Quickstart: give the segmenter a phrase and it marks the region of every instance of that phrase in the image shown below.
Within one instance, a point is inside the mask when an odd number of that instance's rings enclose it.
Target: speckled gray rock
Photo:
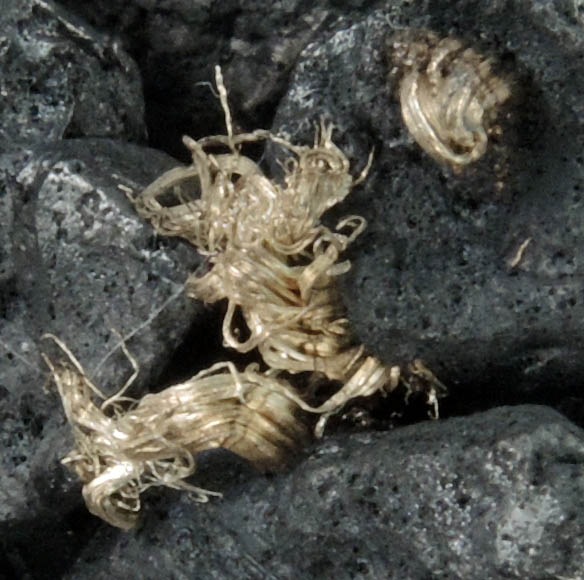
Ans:
[[[140,530],[126,534],[102,528],[83,551],[67,578],[152,579],[171,573],[177,578],[374,579],[418,580],[427,579],[470,580],[577,578],[584,574],[584,518],[583,491],[584,433],[558,414],[545,407],[523,406],[499,409],[465,418],[419,424],[389,433],[373,433],[330,439],[320,444],[287,476],[253,478],[228,491],[224,499],[196,506],[185,496],[150,509]]]
[[[81,504],[80,490],[58,461],[72,445],[71,434],[55,391],[47,393],[47,369],[39,355],[44,350],[55,361],[62,355],[49,340],[41,341],[41,335],[50,331],[67,344],[96,383],[109,393],[119,388],[131,373],[131,367],[119,347],[119,339],[111,330],[121,333],[141,369],[132,393],[136,395],[158,384],[178,345],[182,344],[202,306],[186,298],[182,292],[183,282],[199,263],[198,254],[187,244],[177,240],[156,238],[150,225],[137,216],[119,185],[136,190],[176,163],[162,153],[106,140],[70,140],[36,152],[3,157],[1,193],[3,213],[0,221],[9,225],[8,265],[0,284],[0,441],[2,468],[0,472],[0,535],[4,538],[28,530],[30,519],[61,525],[62,509]],[[193,333],[190,360],[195,367],[197,339],[203,353],[213,341]]]
[[[192,247],[175,239],[157,237],[150,225],[136,214],[123,189],[137,191],[159,174],[177,163],[165,155],[149,150],[104,140],[69,140],[30,156],[15,175],[5,175],[6,195],[12,200],[13,220],[11,235],[15,276],[5,284],[15,293],[6,296],[4,333],[12,320],[18,320],[28,334],[28,348],[32,350],[42,333],[52,332],[69,344],[100,384],[112,386],[119,384],[121,374],[130,367],[119,350],[104,360],[105,355],[120,342],[113,331],[132,339],[131,348],[135,351],[146,382],[160,370],[160,349],[166,357],[180,340],[198,306],[180,295],[185,278],[199,263],[199,256]],[[24,369],[27,352],[22,340],[12,339],[8,333],[3,341],[12,347],[14,361]],[[21,380],[8,381],[10,390],[16,389]],[[155,321],[155,332],[140,332]],[[20,316],[13,315],[16,307]]]
[[[146,114],[151,144],[185,160],[186,154],[179,137],[186,133],[196,138],[224,131],[223,115],[217,100],[212,98],[209,82],[213,80],[213,67],[220,63],[228,87],[236,125],[250,130],[269,126],[278,102],[286,90],[289,76],[302,49],[323,29],[335,21],[338,15],[369,3],[363,0],[339,3],[334,0],[286,0],[163,0],[95,0],[91,2],[60,0],[60,4],[98,26],[118,30],[127,50],[138,63],[143,75],[145,96],[148,103]]]
[[[2,119],[0,130],[0,152],[11,151],[20,146],[33,146],[38,143],[54,141],[63,137],[95,136],[116,137],[137,141],[145,139],[144,108],[140,78],[135,64],[122,49],[117,40],[98,33],[54,4],[51,0],[5,0],[0,11],[0,59],[2,70],[0,81],[0,112]]]
[[[135,96],[133,65],[123,75],[114,55],[119,45],[106,39],[120,34],[145,77],[148,125],[153,129],[153,142],[183,155],[180,133],[194,137],[223,130],[222,110],[205,83],[212,81],[214,63],[222,65],[236,122],[249,129],[269,126],[279,104],[276,126],[295,137],[312,142],[313,123],[323,112],[339,124],[338,141],[359,169],[375,144],[375,166],[365,186],[354,192],[336,214],[363,213],[371,222],[350,256],[355,266],[345,283],[350,315],[359,334],[377,353],[392,361],[421,354],[448,384],[452,395],[441,404],[442,414],[534,400],[534,387],[543,399],[555,405],[564,392],[563,410],[582,419],[581,276],[576,252],[581,245],[583,15],[578,1],[367,2],[61,1],[60,4],[86,18],[105,34],[88,33],[87,20],[75,20],[43,0],[8,4],[28,15],[21,25],[36,41],[18,51],[20,65],[10,68],[4,87],[38,76],[39,117],[16,115],[23,123],[9,125],[11,154],[0,157],[0,577],[58,578],[582,578],[582,432],[546,407],[503,408],[463,419],[421,424],[389,433],[328,434],[293,469],[275,477],[260,476],[229,454],[211,453],[200,459],[195,483],[225,492],[225,499],[194,506],[185,494],[161,489],[146,494],[143,527],[126,535],[89,515],[82,502],[79,483],[58,463],[72,443],[55,393],[42,393],[45,376],[36,341],[48,329],[65,338],[81,361],[92,372],[116,342],[107,329],[138,330],[128,344],[143,366],[135,393],[164,386],[157,378],[179,342],[183,352],[171,359],[206,366],[219,353],[218,327],[206,328],[200,309],[177,298],[145,325],[197,264],[191,249],[173,240],[156,240],[147,224],[139,225],[117,184],[133,188],[144,184],[170,164],[153,153],[104,142],[75,141],[34,152],[19,145],[82,134],[102,134],[101,110],[112,120],[111,134],[134,140],[134,113],[141,117],[141,102],[121,98],[133,121],[124,126],[116,89]],[[511,104],[502,117],[503,136],[474,169],[457,176],[436,165],[407,136],[387,74],[390,65],[384,49],[393,30],[413,26],[454,34],[492,53],[516,76]],[[88,63],[103,110],[88,95],[91,114],[68,124],[59,87],[78,87],[76,74]],[[23,49],[38,46],[37,25],[54,34],[65,48],[66,75],[50,60],[48,70],[73,84],[42,82],[42,68]],[[109,390],[130,372],[127,362],[117,349],[100,368],[98,381]],[[508,266],[520,242],[533,238],[516,268]],[[193,334],[183,342],[192,314],[197,316]],[[113,87],[100,75],[113,65]],[[393,408],[381,408],[382,425]]]
[[[311,139],[313,121],[323,113],[338,125],[337,142],[353,158],[356,172],[362,167],[371,148],[376,147],[373,169],[364,186],[353,194],[335,215],[361,213],[370,225],[352,250],[353,272],[344,278],[346,305],[359,337],[389,362],[420,356],[451,387],[453,410],[459,401],[487,406],[506,401],[545,400],[554,404],[568,391],[579,396],[584,375],[584,309],[582,275],[584,200],[584,111],[581,97],[584,92],[584,25],[581,11],[559,9],[559,3],[535,1],[513,2],[446,2],[420,3],[400,2],[357,19],[340,19],[334,31],[319,38],[304,51],[276,118],[275,127],[297,139]],[[395,32],[406,28],[429,28],[442,36],[455,35],[482,52],[493,55],[511,81],[512,98],[501,114],[502,138],[492,140],[489,151],[479,162],[457,174],[431,160],[409,136],[401,117],[395,86],[389,80],[390,63],[386,48]],[[517,266],[512,262],[524,241],[530,240]]]

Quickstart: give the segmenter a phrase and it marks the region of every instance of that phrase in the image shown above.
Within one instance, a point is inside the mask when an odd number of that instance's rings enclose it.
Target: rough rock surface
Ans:
[[[338,124],[337,139],[354,158],[357,171],[375,145],[374,167],[363,188],[354,194],[335,214],[363,214],[370,225],[353,250],[354,270],[344,279],[346,301],[358,335],[388,362],[421,356],[451,388],[451,402],[459,409],[472,403],[489,407],[496,403],[539,400],[558,405],[569,393],[579,397],[584,373],[584,311],[582,273],[584,202],[584,113],[581,96],[584,92],[584,33],[582,13],[574,7],[558,10],[556,2],[491,2],[429,2],[426,10],[419,10],[419,3],[396,2],[389,8],[369,12],[359,19],[341,19],[333,31],[304,50],[275,120],[275,128],[299,139],[310,138],[314,118],[321,114]],[[501,137],[492,140],[487,154],[475,164],[457,173],[432,161],[409,136],[401,116],[396,86],[389,81],[390,62],[386,47],[396,33],[406,28],[430,28],[441,36],[453,35],[494,58],[511,83],[512,97],[500,114]],[[524,240],[530,240],[517,266],[511,265]]]
[[[73,0],[60,0],[61,4],[98,27],[116,30],[126,41],[127,47],[138,63],[143,74],[147,121],[152,145],[187,160],[179,138],[185,133],[197,138],[223,131],[223,114],[210,89],[209,82],[213,77],[213,66],[220,64],[230,92],[235,122],[238,127],[253,130],[259,127],[269,128],[275,110],[288,85],[288,79],[302,49],[323,30],[334,23],[339,14],[355,11],[367,1],[340,2],[333,0],[290,0],[283,2],[276,0],[166,0],[162,2],[149,0],[96,0],[90,3]]]
[[[65,13],[50,1],[38,0],[8,0],[3,2],[0,14],[0,58],[2,62],[2,74],[0,80],[0,112],[2,119],[0,130],[0,152],[13,151],[15,147],[55,141],[64,137],[94,136],[121,138],[137,142],[145,139],[144,108],[140,77],[136,65],[116,40],[92,30],[80,21]]]
[[[203,505],[192,504],[185,496],[150,509],[140,530],[125,535],[102,528],[79,556],[78,561],[66,578],[159,578],[172,570],[175,578],[239,578],[374,579],[522,579],[579,578],[584,574],[584,564],[574,555],[582,553],[584,524],[583,497],[584,433],[560,415],[542,406],[505,407],[470,417],[410,426],[388,433],[373,433],[331,438],[315,447],[290,473],[273,479],[253,478],[226,490],[226,498]]]
[[[209,89],[213,64],[222,64],[236,123],[245,129],[273,126],[299,140],[312,141],[313,123],[323,113],[338,124],[337,139],[359,170],[373,145],[377,154],[370,177],[329,219],[350,213],[364,214],[370,226],[349,255],[355,265],[343,284],[350,316],[361,338],[388,362],[422,356],[450,389],[450,397],[441,402],[441,415],[467,414],[507,403],[546,402],[584,426],[581,386],[584,379],[581,269],[584,120],[582,59],[584,50],[584,5],[578,0],[393,2],[168,0],[97,0],[93,2],[30,0],[4,3],[0,44],[3,126],[0,132],[0,527],[0,578],[389,578],[572,579],[584,577],[582,486],[583,432],[547,407],[517,406],[383,432],[339,433],[328,433],[288,470],[276,476],[259,475],[229,453],[212,452],[201,458],[194,483],[225,492],[225,499],[194,505],[185,494],[164,490],[147,493],[142,528],[122,533],[87,514],[77,482],[58,461],[70,448],[71,436],[55,393],[42,392],[49,380],[38,351],[40,335],[49,330],[65,340],[98,382],[111,391],[129,374],[129,365],[118,348],[111,326],[123,334],[142,368],[134,393],[157,388],[221,356],[216,312],[181,299],[179,286],[199,262],[191,248],[175,240],[159,239],[137,218],[119,186],[138,189],[175,162],[164,155],[123,143],[142,140],[147,123],[152,144],[185,158],[179,135],[199,136],[223,131],[222,111]],[[512,98],[500,118],[502,132],[481,162],[458,175],[434,163],[408,137],[388,73],[387,39],[404,27],[428,27],[443,35],[452,34],[493,55],[512,78]],[[517,266],[510,265],[522,241],[532,238]],[[374,419],[386,426],[392,409],[385,405]],[[71,139],[104,135],[121,140]],[[43,341],[52,357],[59,352]]]
[[[157,383],[202,306],[187,300],[182,293],[182,283],[199,262],[195,252],[177,240],[156,239],[151,228],[136,215],[119,184],[136,189],[147,184],[152,178],[175,163],[164,154],[135,146],[104,140],[69,140],[39,150],[2,157],[2,223],[7,224],[10,243],[4,247],[0,285],[0,445],[3,450],[0,473],[0,534],[5,541],[28,533],[31,519],[38,522],[46,519],[58,528],[62,524],[57,512],[74,496],[76,505],[80,496],[58,462],[71,444],[70,427],[64,424],[62,408],[55,394],[42,389],[48,384],[47,369],[39,354],[46,351],[54,361],[62,355],[50,341],[40,339],[44,333],[52,332],[69,346],[98,386],[112,394],[131,373],[131,367],[119,347],[119,338],[112,329],[123,336],[141,368],[134,389],[134,395]],[[58,482],[60,493],[51,494],[49,481]]]

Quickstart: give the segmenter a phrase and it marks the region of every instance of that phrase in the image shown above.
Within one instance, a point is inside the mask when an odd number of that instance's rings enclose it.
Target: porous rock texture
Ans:
[[[230,578],[305,578],[374,579],[471,578],[479,579],[580,577],[584,568],[575,555],[582,552],[584,433],[556,412],[541,406],[501,407],[476,416],[410,426],[389,433],[370,433],[330,438],[316,446],[289,474],[244,481],[238,485],[230,484],[223,501],[199,506],[184,496],[170,505],[167,500],[149,510],[142,529],[130,535],[114,534],[103,526],[81,553],[66,579],[143,577],[154,580],[172,570],[175,578]],[[134,564],[143,561],[138,575]]]
[[[340,146],[360,161],[375,146],[375,162],[368,180],[336,213],[360,213],[370,222],[367,231],[352,248],[353,270],[343,281],[351,320],[361,339],[389,362],[420,356],[450,386],[452,396],[445,403],[461,408],[482,398],[485,407],[530,399],[561,405],[563,397],[580,396],[583,372],[584,310],[581,257],[584,253],[582,222],[584,215],[584,112],[581,96],[584,92],[584,32],[581,4],[525,2],[431,2],[425,12],[417,2],[397,2],[393,7],[370,11],[360,19],[343,19],[321,42],[312,44],[303,52],[274,121],[277,128],[293,138],[309,138],[313,115],[323,114],[337,122]],[[492,139],[486,156],[458,173],[433,161],[409,136],[400,112],[398,89],[387,73],[393,66],[386,49],[396,35],[409,28],[429,28],[441,37],[454,36],[492,58],[511,86],[511,97],[497,119],[502,136]],[[513,260],[528,239],[517,265]]]
[[[54,394],[42,388],[48,386],[47,368],[39,354],[45,351],[54,362],[63,357],[54,344],[40,336],[52,332],[72,349],[96,384],[111,395],[130,375],[133,369],[118,346],[123,335],[141,370],[133,392],[137,394],[160,379],[174,352],[190,331],[191,322],[201,306],[186,300],[181,292],[185,276],[199,263],[195,254],[173,240],[159,240],[135,214],[119,185],[136,188],[145,186],[157,173],[170,167],[167,155],[128,144],[87,138],[70,140],[3,157],[2,196],[5,203],[8,243],[4,248],[0,308],[0,435],[3,452],[0,476],[0,527],[3,540],[30,533],[30,521],[49,521],[57,527],[61,525],[54,512],[59,505],[66,510],[73,493],[77,504],[79,492],[58,462],[72,442],[70,427],[64,423],[61,405]],[[59,482],[59,491],[51,495],[49,481]]]
[[[578,0],[336,2],[96,0],[90,3],[11,0],[3,4],[0,50],[3,123],[0,141],[0,578],[242,578],[551,579],[584,577],[583,444],[582,281],[584,137],[584,5]],[[312,142],[313,124],[321,114],[338,124],[336,139],[359,171],[373,146],[376,154],[370,177],[328,219],[352,213],[366,216],[370,226],[350,251],[354,269],[343,279],[343,291],[355,331],[374,353],[393,363],[421,356],[449,388],[438,422],[422,422],[388,431],[391,407],[355,411],[337,433],[329,432],[278,476],[259,475],[229,453],[212,452],[202,457],[194,483],[225,492],[225,497],[200,506],[186,495],[166,490],[147,492],[142,527],[126,534],[88,515],[76,480],[58,462],[72,443],[55,390],[43,391],[49,380],[38,350],[59,354],[41,335],[49,331],[64,339],[98,383],[110,392],[131,373],[112,328],[124,335],[142,370],[132,395],[158,389],[220,357],[219,312],[188,301],[179,293],[184,279],[200,262],[192,248],[176,240],[159,238],[135,216],[124,190],[137,190],[176,162],[163,153],[128,143],[147,143],[186,160],[179,138],[183,132],[195,137],[223,132],[221,109],[209,88],[214,64],[222,65],[237,130],[271,127],[299,141]],[[396,31],[412,27],[452,35],[493,56],[511,80],[512,97],[498,118],[501,131],[479,162],[458,174],[433,162],[409,137],[401,118],[387,48]],[[277,170],[277,150],[264,152],[266,170]],[[512,261],[524,240],[531,239],[517,265]]]
[[[137,141],[145,139],[144,103],[141,93],[141,80],[135,63],[115,40],[88,27],[82,22],[65,13],[55,4],[38,0],[24,0],[20,2],[10,0],[3,3],[0,15],[0,55],[2,66],[0,85],[2,124],[0,128],[0,152],[10,152],[17,146],[87,135],[109,137]]]
[[[284,2],[256,0],[227,0],[219,1],[197,0],[99,0],[89,3],[80,3],[75,0],[62,0],[62,4],[97,27],[116,31],[124,37],[142,71],[146,101],[146,112],[151,144],[186,160],[187,156],[179,138],[185,133],[196,139],[208,135],[210,126],[216,131],[224,129],[221,108],[211,104],[210,83],[214,78],[213,67],[220,63],[230,93],[236,129],[269,128],[274,111],[288,86],[288,79],[302,49],[323,29],[335,21],[342,12],[335,1],[320,1],[292,0]],[[342,2],[349,10],[353,2]]]

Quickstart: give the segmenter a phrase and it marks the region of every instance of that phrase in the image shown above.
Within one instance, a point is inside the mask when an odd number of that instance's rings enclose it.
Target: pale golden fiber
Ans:
[[[323,212],[343,200],[367,174],[371,160],[356,180],[349,174],[349,160],[332,142],[333,125],[320,122],[313,146],[298,146],[264,130],[234,136],[221,71],[216,69],[217,86],[225,115],[227,135],[183,140],[194,156],[192,165],[169,170],[138,195],[129,194],[139,214],[150,221],[159,234],[186,238],[206,258],[208,272],[191,274],[186,283],[186,295],[207,302],[226,300],[227,307],[221,331],[225,345],[241,353],[258,349],[266,368],[251,365],[241,372],[230,362],[219,363],[180,384],[135,401],[124,396],[138,371],[122,340],[121,344],[136,371],[115,396],[107,398],[91,382],[73,355],[57,337],[49,336],[65,352],[66,360],[55,365],[46,357],[75,436],[75,447],[63,461],[84,481],[83,496],[90,511],[113,525],[126,529],[135,525],[140,507],[140,493],[155,484],[189,490],[201,502],[213,494],[184,481],[195,472],[195,454],[219,446],[239,454],[261,469],[278,467],[308,440],[309,424],[320,437],[330,416],[342,410],[351,399],[392,391],[401,381],[411,390],[424,391],[436,413],[436,397],[442,384],[420,363],[407,367],[405,379],[397,366],[388,366],[369,354],[352,337],[336,278],[350,268],[349,260],[339,261],[342,253],[366,227],[364,218],[348,215],[332,230],[319,222]],[[243,144],[268,139],[289,153],[282,184],[265,176],[258,164],[241,152]],[[308,371],[330,380],[325,395],[307,387],[290,375]]]
[[[329,400],[315,406],[300,402],[303,409],[323,415],[315,431],[321,435],[327,416],[339,412],[350,399],[396,388],[399,378],[399,366],[389,368],[354,343],[335,279],[350,268],[349,261],[339,262],[340,255],[366,227],[365,219],[356,215],[343,218],[334,231],[320,223],[321,214],[345,198],[354,186],[366,177],[370,161],[356,180],[349,174],[349,160],[332,141],[333,126],[321,121],[312,146],[298,146],[265,130],[233,136],[230,124],[231,118],[219,69],[217,81],[227,124],[227,135],[207,137],[201,140],[183,139],[193,156],[193,165],[170,170],[133,199],[137,211],[163,235],[181,236],[196,246],[199,252],[207,257],[211,269],[204,275],[192,274],[186,284],[188,296],[208,302],[226,299],[228,305],[222,329],[224,344],[242,353],[257,348],[270,368],[289,372],[316,371],[344,384]],[[241,152],[242,144],[268,139],[288,152],[283,183],[279,184],[265,176],[257,164]],[[246,329],[234,328],[233,319],[238,308],[246,324]],[[193,199],[192,192],[197,185],[200,195]],[[222,147],[229,152],[211,154]],[[245,340],[238,339],[241,334],[249,335]]]
[[[151,486],[163,486],[190,491],[198,501],[207,501],[208,495],[221,495],[189,484],[184,480],[195,472],[195,455],[204,450],[221,447],[233,451],[261,469],[274,468],[286,463],[287,457],[308,441],[308,430],[301,418],[291,387],[277,376],[260,373],[253,365],[239,373],[230,362],[216,364],[185,382],[168,388],[156,394],[148,394],[138,401],[122,397],[121,392],[109,400],[91,382],[76,359],[56,337],[47,334],[66,352],[68,359],[55,365],[47,358],[75,439],[75,447],[62,461],[84,481],[83,496],[90,512],[117,527],[128,529],[134,526],[141,506],[140,494]]]
[[[430,31],[407,31],[392,38],[389,47],[394,76],[401,77],[399,81],[399,95],[403,120],[415,141],[432,157],[438,162],[448,164],[455,168],[464,166],[479,159],[487,150],[489,126],[497,114],[497,108],[509,98],[509,85],[492,71],[493,61],[483,56],[471,48],[467,48],[456,38],[440,38]]]

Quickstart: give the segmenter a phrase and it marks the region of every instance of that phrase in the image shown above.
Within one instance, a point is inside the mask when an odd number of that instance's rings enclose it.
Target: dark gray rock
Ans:
[[[168,356],[180,341],[194,313],[201,307],[181,296],[183,282],[200,261],[192,246],[175,239],[157,237],[150,225],[136,215],[123,189],[139,190],[155,177],[176,163],[165,155],[149,150],[105,140],[69,140],[31,155],[19,168],[17,174],[4,174],[4,191],[12,206],[11,254],[15,275],[5,283],[3,336],[6,344],[11,346],[13,363],[25,370],[27,353],[36,364],[32,351],[42,333],[52,332],[70,346],[100,384],[115,386],[129,366],[119,349],[103,359],[120,342],[115,332],[132,339],[128,346],[136,350],[144,381],[150,382],[152,375],[160,372],[160,357]],[[9,333],[13,323],[22,326],[28,337],[28,347]],[[6,380],[9,390],[14,390],[21,380]],[[156,320],[154,330],[142,332]]]
[[[12,196],[6,195],[4,191],[0,196],[0,285],[4,285],[8,281],[14,276],[14,266],[12,257],[13,249],[13,242],[11,238],[12,226],[14,217]],[[24,161],[16,156],[12,158],[6,156],[0,156],[0,172],[4,174],[16,171],[16,167]]]
[[[109,329],[134,334],[127,343],[143,369],[133,394],[160,388],[221,356],[216,315],[174,294],[198,261],[192,249],[175,240],[159,239],[134,214],[118,185],[138,189],[175,162],[155,153],[107,141],[75,140],[49,146],[45,143],[80,135],[107,135],[136,140],[143,136],[142,104],[136,70],[114,38],[121,38],[143,74],[152,143],[185,156],[179,135],[223,132],[222,110],[209,89],[215,63],[222,65],[237,128],[268,127],[278,106],[275,128],[311,143],[314,123],[323,112],[340,126],[336,138],[359,170],[373,144],[377,154],[370,178],[329,219],[352,212],[365,214],[371,225],[349,255],[355,265],[344,286],[351,318],[361,339],[390,362],[422,356],[451,389],[440,409],[443,415],[540,398],[559,407],[584,424],[580,274],[583,119],[582,94],[583,13],[573,1],[382,3],[336,1],[296,2],[61,0],[75,18],[45,0],[8,3],[2,15],[2,92],[12,97],[0,138],[0,204],[0,576],[30,578],[486,578],[572,579],[583,577],[582,431],[544,406],[504,408],[466,418],[415,425],[387,433],[329,434],[289,471],[277,476],[260,476],[232,455],[213,452],[201,458],[194,483],[225,492],[225,499],[194,506],[184,493],[156,489],[145,495],[143,526],[125,534],[90,516],[83,505],[78,482],[58,463],[72,442],[56,393],[41,390],[48,378],[39,356],[39,335],[50,330],[65,340],[99,384],[111,392],[131,371]],[[388,75],[386,39],[403,27],[425,27],[458,37],[500,58],[515,80],[512,100],[501,119],[503,135],[476,166],[458,176],[436,165],[408,138]],[[527,237],[533,238],[517,268],[509,268],[509,260]]]
[[[403,1],[356,19],[340,19],[333,32],[319,37],[302,54],[289,89],[278,110],[274,128],[302,141],[311,139],[313,122],[322,114],[338,125],[337,142],[354,160],[355,172],[361,169],[372,146],[376,148],[373,169],[364,186],[352,194],[332,218],[351,213],[364,214],[370,225],[350,253],[354,266],[344,283],[345,299],[358,336],[389,363],[421,356],[451,389],[452,396],[445,403],[445,410],[492,406],[496,403],[543,400],[554,405],[569,392],[579,397],[584,376],[584,310],[582,272],[584,201],[584,111],[581,104],[584,91],[584,30],[581,12],[563,10],[558,3],[533,1],[492,3],[469,1],[420,4]],[[494,55],[512,81],[512,97],[501,113],[502,138],[493,140],[486,155],[474,165],[457,174],[433,161],[409,138],[391,80],[386,46],[396,32],[410,28],[430,28],[441,36],[454,35],[480,51]],[[517,267],[510,264],[524,240],[531,239]]]
[[[213,98],[209,83],[214,83],[214,66],[220,63],[228,87],[236,126],[251,130],[261,127],[269,127],[278,102],[287,90],[288,79],[302,49],[323,29],[335,21],[340,13],[356,9],[368,2],[340,2],[333,0],[289,0],[285,2],[274,0],[163,0],[96,0],[92,2],[79,2],[75,0],[60,0],[60,4],[99,27],[116,30],[124,40],[124,46],[137,62],[143,75],[146,101],[146,118],[152,145],[187,160],[179,137],[186,133],[195,138],[224,132],[223,114],[217,100]]]
[[[480,578],[485,580],[509,578],[540,580],[555,578],[578,578],[584,574],[582,534],[584,530],[583,490],[584,433],[558,414],[544,407],[522,406],[503,408],[465,418],[423,423],[388,433],[371,433],[324,440],[290,474],[269,478],[259,476],[230,489],[224,499],[196,506],[186,496],[149,508],[141,530],[123,534],[102,526],[66,578],[157,578],[172,573],[175,578],[261,578],[350,579],[387,578],[403,580]]]
[[[116,137],[137,141],[145,139],[144,108],[140,79],[136,66],[115,39],[98,33],[82,22],[72,17],[49,0],[8,0],[3,2],[0,17],[0,58],[2,65],[0,84],[2,125],[0,129],[0,152],[12,151],[20,146],[32,146],[66,137],[92,136],[97,137]]]
[[[111,394],[131,375],[131,367],[119,347],[119,339],[111,329],[125,337],[128,347],[140,366],[140,374],[132,390],[135,396],[171,377],[163,377],[179,345],[184,343],[195,317],[199,317],[198,329],[191,334],[189,362],[205,366],[205,352],[218,343],[206,337],[201,305],[187,299],[181,291],[185,278],[199,263],[199,257],[192,247],[175,239],[158,239],[150,225],[137,216],[119,185],[136,190],[143,187],[164,170],[177,164],[163,153],[110,141],[84,139],[67,141],[38,151],[2,158],[1,221],[9,226],[6,265],[0,284],[0,445],[2,452],[0,475],[0,536],[6,538],[28,533],[31,520],[63,528],[63,513],[83,503],[76,482],[57,461],[71,448],[71,434],[55,390],[43,390],[49,383],[48,370],[39,356],[42,350],[55,360],[64,355],[49,341],[41,341],[42,334],[52,332],[69,346],[96,384]],[[201,350],[201,361],[196,361],[196,348]]]

